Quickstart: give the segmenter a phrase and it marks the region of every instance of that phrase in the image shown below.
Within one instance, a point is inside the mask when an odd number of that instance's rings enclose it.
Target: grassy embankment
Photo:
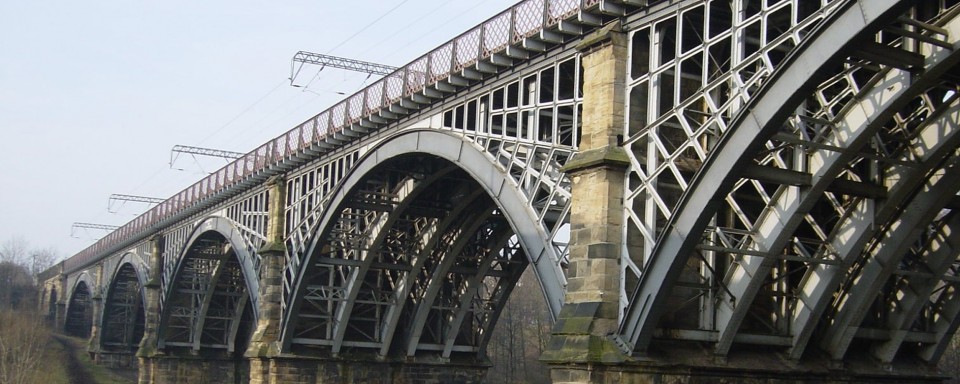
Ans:
[[[134,382],[121,377],[100,366],[94,365],[86,351],[86,341],[53,334],[36,315],[3,310],[0,314],[0,383],[11,384],[126,384]]]

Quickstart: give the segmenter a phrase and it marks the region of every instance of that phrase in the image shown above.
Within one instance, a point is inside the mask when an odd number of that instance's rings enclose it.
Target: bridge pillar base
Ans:
[[[113,368],[136,370],[138,369],[138,360],[135,354],[130,352],[119,352],[99,351],[94,354],[94,362],[98,365]]]
[[[861,384],[878,383],[901,384],[924,383],[942,383],[945,378],[932,376],[913,376],[909,377],[892,375],[886,377],[873,375],[838,372],[825,374],[821,373],[815,374],[782,373],[762,371],[732,371],[685,367],[659,368],[583,365],[575,366],[554,367],[551,371],[551,379],[553,384],[612,384],[616,383],[635,384],[671,383],[678,384],[738,383],[747,384]]]
[[[848,360],[841,366],[831,365],[828,357],[807,356],[803,361],[792,360],[774,351],[760,347],[739,351],[724,359],[718,359],[711,353],[694,344],[687,345],[679,342],[665,350],[659,350],[644,358],[627,357],[626,361],[618,363],[563,363],[555,362],[551,364],[551,379],[554,384],[606,384],[611,383],[645,384],[662,383],[686,384],[727,383],[766,384],[813,384],[817,383],[848,384],[885,383],[889,384],[940,383],[947,379],[933,367],[919,362],[911,363],[903,362],[893,366],[886,366],[866,356]]]
[[[447,383],[481,383],[490,365],[446,363],[419,363],[388,361],[333,359],[283,358],[258,358],[250,360],[251,384],[301,384],[352,383],[385,384],[400,383],[436,384]]]
[[[248,383],[250,375],[248,361],[244,359],[215,359],[207,357],[180,357],[158,356],[148,358],[140,357],[139,383],[162,384],[195,383],[199,384],[216,383]]]

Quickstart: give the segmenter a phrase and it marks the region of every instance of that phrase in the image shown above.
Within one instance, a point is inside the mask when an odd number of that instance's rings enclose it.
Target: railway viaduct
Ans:
[[[545,355],[555,383],[688,383],[939,382],[936,366],[960,323],[960,197],[960,94],[960,8],[955,0],[525,0],[412,62],[180,192],[43,274],[43,309],[63,332],[89,338],[89,351],[101,364],[138,365],[141,383],[246,382],[252,383],[409,382],[478,382],[489,365],[486,349],[499,314],[523,270],[533,270],[555,322]]]

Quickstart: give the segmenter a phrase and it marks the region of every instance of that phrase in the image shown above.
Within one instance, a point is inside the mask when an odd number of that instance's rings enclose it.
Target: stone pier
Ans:
[[[596,382],[591,376],[595,364],[623,362],[624,356],[610,338],[617,330],[620,259],[623,248],[623,188],[626,168],[629,163],[626,152],[619,145],[624,119],[624,88],[626,72],[627,39],[616,23],[589,35],[577,48],[583,53],[584,93],[582,135],[579,152],[564,168],[572,180],[572,201],[570,221],[570,264],[566,297],[547,350],[541,358],[552,365],[552,378],[555,383],[579,383]]]

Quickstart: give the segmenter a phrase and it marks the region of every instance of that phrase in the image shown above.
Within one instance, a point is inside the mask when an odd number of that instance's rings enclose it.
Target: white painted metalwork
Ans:
[[[960,324],[960,268],[956,252],[958,113],[958,8],[955,1],[932,1],[917,7],[905,1],[707,0],[678,2],[527,0],[415,61],[169,199],[63,264],[67,285],[110,296],[109,284],[131,283],[129,270],[100,287],[89,276],[96,261],[116,271],[128,259],[139,277],[148,274],[149,236],[157,235],[161,246],[161,346],[197,351],[209,348],[234,354],[238,336],[258,315],[260,250],[269,224],[267,177],[282,176],[285,188],[281,352],[329,355],[370,350],[385,358],[483,356],[493,325],[522,269],[531,264],[555,316],[563,303],[571,181],[559,170],[577,151],[581,119],[581,65],[571,43],[598,25],[620,21],[630,40],[623,140],[630,162],[624,187],[624,245],[621,255],[621,345],[627,353],[644,353],[653,343],[688,341],[707,344],[722,358],[741,345],[760,344],[800,361],[813,345],[844,361],[852,344],[868,344],[877,360],[891,364],[903,350],[935,362]],[[103,321],[126,336],[133,302],[118,299]]]
[[[624,250],[623,341],[627,351],[645,351],[654,336],[711,340],[718,355],[725,356],[735,342],[790,346],[790,355],[799,360],[822,315],[839,318],[823,335],[836,360],[843,359],[851,339],[879,334],[858,327],[895,262],[870,261],[886,268],[862,284],[857,260],[876,260],[859,252],[868,244],[889,244],[891,256],[902,257],[893,246],[914,243],[907,238],[885,242],[874,229],[885,228],[921,198],[913,193],[956,147],[956,123],[950,119],[958,85],[945,74],[956,65],[950,25],[957,11],[933,5],[923,9],[929,19],[917,20],[919,10],[908,10],[898,19],[882,16],[887,8],[903,10],[896,2],[823,3],[781,1],[695,4],[641,26],[631,34],[630,117],[625,131],[632,164],[628,183],[627,240],[641,238],[644,247]],[[902,340],[931,340],[902,329],[898,337],[879,349],[878,356],[892,356]],[[927,215],[910,222],[924,229],[940,208],[930,208]],[[834,294],[854,304],[846,309],[828,308]],[[861,49],[842,53],[839,41],[855,41]],[[955,192],[944,191],[937,203],[947,206]],[[730,22],[722,22],[721,15],[734,15]],[[850,285],[835,291],[843,280]],[[859,294],[848,298],[849,287]]]

